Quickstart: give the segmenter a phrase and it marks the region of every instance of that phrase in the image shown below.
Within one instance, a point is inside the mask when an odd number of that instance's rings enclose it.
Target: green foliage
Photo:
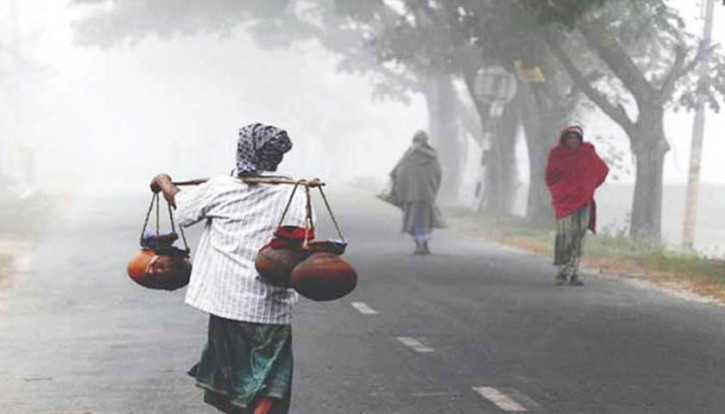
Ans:
[[[725,98],[725,57],[719,44],[711,47],[710,51],[711,55],[711,60],[708,68],[705,77],[701,78],[694,72],[687,75],[679,82],[679,90],[671,105],[676,110],[682,109],[691,110],[697,108],[698,96],[702,95],[705,103],[712,111],[719,112],[721,108],[721,103]]]
[[[662,88],[675,63],[678,53],[682,54],[684,61],[688,62],[674,75],[678,77],[675,87],[667,98],[666,104],[674,108],[695,109],[698,94],[702,93],[710,107],[715,111],[719,111],[719,102],[725,95],[725,58],[717,46],[709,50],[712,60],[706,78],[700,79],[697,69],[705,57],[701,45],[701,39],[696,35],[688,31],[684,20],[678,11],[668,6],[665,0],[611,0],[592,18],[606,21],[610,32],[635,60],[638,65],[657,88]]]
[[[356,21],[370,21],[378,14],[381,8],[385,6],[383,0],[334,0],[335,10],[339,15],[348,17]]]
[[[298,41],[315,39],[330,51],[339,55],[341,59],[338,69],[342,71],[369,74],[374,80],[375,98],[407,101],[409,92],[418,88],[418,80],[407,71],[379,64],[378,60],[370,54],[366,46],[378,31],[390,24],[395,24],[397,18],[382,0],[310,0],[298,2],[290,0],[210,0],[179,3],[173,0],[128,0],[110,3],[106,0],[72,0],[72,4],[79,8],[103,5],[75,24],[73,28],[76,41],[80,44],[111,47],[124,43],[138,41],[150,36],[165,38],[203,33],[227,34],[240,25],[244,25],[254,36],[259,45],[266,48],[286,48]]]
[[[376,37],[371,39],[368,44],[371,52],[375,54],[381,62],[393,62],[404,65],[414,72],[425,74],[448,73],[455,72],[455,64],[457,56],[456,39],[451,27],[444,20],[444,16],[432,9],[423,10],[419,7],[412,7],[408,4],[408,14],[399,18],[395,24],[389,27]]]
[[[608,181],[618,182],[620,179],[622,174],[626,176],[631,176],[632,171],[627,162],[627,154],[625,151],[618,148],[613,144],[615,138],[611,136],[595,135],[592,141],[597,142],[597,151],[610,168],[610,172],[607,178]]]
[[[538,22],[544,25],[559,24],[572,30],[583,14],[600,6],[606,1],[604,0],[517,0],[516,2],[521,9],[534,16]]]
[[[110,47],[127,40],[139,40],[152,34],[165,38],[175,35],[186,35],[204,32],[227,33],[235,27],[245,22],[282,18],[291,0],[211,0],[184,2],[173,0],[126,0],[121,2],[112,2],[110,7],[104,7],[92,12],[89,16],[77,22],[73,27],[76,40],[79,44]],[[77,7],[98,6],[109,4],[106,0],[71,0],[71,4]]]
[[[630,73],[629,78],[640,76],[648,80],[652,89],[661,95],[655,99],[648,99],[630,88],[615,87],[614,93],[610,93],[610,100],[619,103],[626,103],[625,95],[629,95],[636,99],[640,105],[647,101],[652,105],[662,104],[675,108],[694,109],[698,93],[703,93],[709,105],[715,110],[719,110],[719,103],[725,96],[725,59],[717,47],[711,49],[712,61],[706,79],[700,79],[697,70],[705,56],[700,37],[688,31],[684,20],[678,11],[669,5],[667,0],[607,0],[598,7],[590,9],[579,22],[589,30],[593,28],[601,39],[600,45],[609,51],[624,52],[633,63],[640,74]],[[595,86],[599,83],[625,82],[631,84],[631,79],[624,79],[621,67],[612,67],[613,61],[606,61],[606,66],[596,59],[599,54],[590,54],[594,59],[590,58],[585,61],[577,60],[590,83]],[[569,41],[581,42],[577,33],[573,32],[567,37]]]

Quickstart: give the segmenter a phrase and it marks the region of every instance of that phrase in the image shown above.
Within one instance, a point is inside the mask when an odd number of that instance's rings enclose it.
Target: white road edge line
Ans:
[[[43,412],[39,414],[99,414],[99,413],[87,411],[77,411],[65,412],[67,411],[62,412],[56,411],[52,411],[54,412]]]
[[[406,346],[420,353],[431,353],[436,351],[434,349],[425,345],[420,341],[416,339],[409,337],[398,337],[397,340]]]
[[[373,315],[379,313],[373,309],[363,302],[353,302],[350,304],[362,314],[369,315]]]
[[[504,411],[511,412],[527,412],[527,409],[497,389],[490,387],[474,387],[473,390],[496,405],[497,406]]]

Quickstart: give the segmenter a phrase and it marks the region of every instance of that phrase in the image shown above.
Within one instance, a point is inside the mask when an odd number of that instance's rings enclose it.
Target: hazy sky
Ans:
[[[68,26],[71,15],[59,2],[47,1],[42,7],[18,1],[19,17],[31,59],[39,65],[41,72],[24,76],[19,87],[21,114],[17,133],[31,146],[38,149],[39,173],[42,178],[55,183],[61,177],[87,182],[89,177],[102,177],[110,186],[145,185],[153,174],[166,170],[175,178],[192,178],[228,173],[233,166],[237,129],[247,123],[259,121],[285,127],[296,145],[286,159],[285,170],[299,176],[343,177],[386,175],[408,144],[415,130],[425,127],[427,120],[423,101],[417,97],[410,105],[371,102],[371,84],[366,78],[336,72],[336,59],[314,43],[300,44],[290,49],[268,52],[259,49],[243,30],[236,30],[231,37],[221,39],[214,34],[163,40],[151,38],[134,46],[106,50],[74,47]]]
[[[74,46],[69,27],[74,13],[58,0],[17,0],[19,38],[34,69],[23,71],[10,98],[0,98],[0,109],[8,115],[18,108],[17,114],[0,120],[0,133],[19,137],[26,145],[37,150],[38,178],[47,184],[90,183],[100,178],[111,187],[146,185],[151,175],[164,170],[181,179],[228,173],[232,169],[237,128],[249,122],[260,121],[285,127],[297,145],[286,161],[287,170],[299,176],[343,177],[366,176],[384,177],[408,144],[414,131],[427,125],[424,100],[416,97],[410,105],[371,102],[371,82],[361,77],[336,72],[336,58],[312,42],[287,50],[261,51],[243,30],[236,30],[229,38],[210,35],[175,38],[169,41],[151,38],[133,46],[104,50]],[[693,115],[673,114],[667,118],[667,136],[673,148],[666,159],[666,183],[680,183],[686,180]],[[719,156],[725,152],[725,142],[717,134],[724,129],[723,115],[709,113],[702,178],[704,182],[725,183],[725,168]],[[586,127],[590,134],[621,135],[608,121],[588,118]],[[0,35],[9,38],[10,0],[0,0]],[[725,7],[717,3],[715,40],[725,43]],[[676,0],[675,5],[693,4],[690,0]],[[13,85],[13,78],[2,84],[4,90]]]

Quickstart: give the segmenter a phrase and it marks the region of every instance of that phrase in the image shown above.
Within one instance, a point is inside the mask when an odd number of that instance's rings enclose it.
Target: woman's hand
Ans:
[[[160,174],[154,177],[150,185],[151,191],[155,193],[162,192],[165,199],[168,203],[174,207],[176,207],[175,202],[175,194],[180,191],[176,185],[174,185],[170,176],[166,174]]]

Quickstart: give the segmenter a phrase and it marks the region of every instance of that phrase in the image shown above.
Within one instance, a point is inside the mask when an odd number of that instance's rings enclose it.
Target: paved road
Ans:
[[[590,275],[586,288],[553,287],[549,259],[504,249],[488,243],[439,233],[433,246],[436,256],[413,257],[409,243],[397,233],[400,219],[394,210],[354,194],[341,195],[329,190],[351,244],[347,257],[359,268],[360,284],[353,294],[339,301],[322,304],[302,300],[295,325],[295,376],[292,414],[363,414],[494,413],[517,412],[569,414],[595,413],[636,414],[723,413],[725,404],[725,308],[691,303],[654,291],[634,288],[620,281]],[[204,341],[206,316],[183,304],[183,292],[151,292],[135,286],[124,275],[125,262],[135,247],[147,197],[77,200],[38,242],[30,269],[16,277],[11,288],[0,294],[0,414],[76,413],[133,414],[211,413],[185,372],[197,359]]]

